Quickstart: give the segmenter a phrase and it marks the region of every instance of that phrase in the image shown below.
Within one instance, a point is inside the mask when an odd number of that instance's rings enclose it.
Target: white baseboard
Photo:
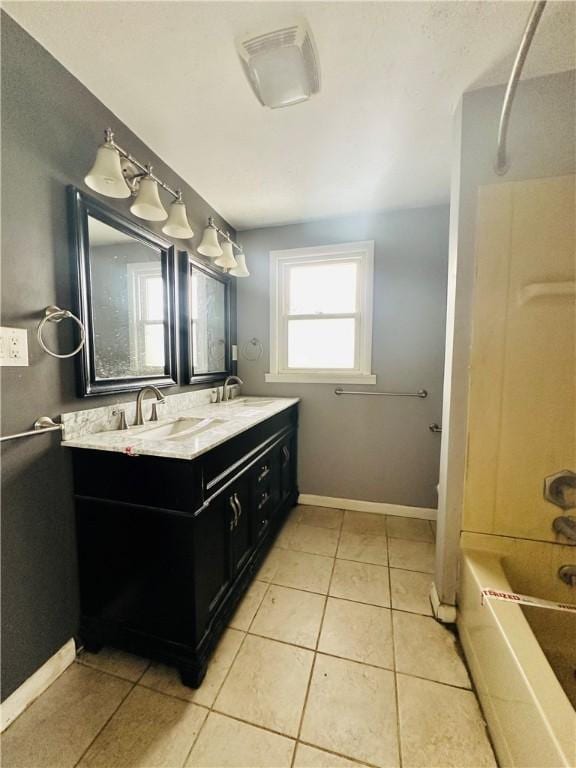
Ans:
[[[401,516],[431,520],[436,520],[437,510],[432,508],[416,507],[377,502],[330,497],[308,494],[300,494],[298,502],[306,505],[319,506],[388,515]]]
[[[75,659],[76,651],[74,639],[71,639],[61,648],[0,705],[0,717],[1,723],[0,732],[2,732],[56,680]]]
[[[432,583],[429,596],[434,616],[437,620],[443,623],[456,623],[457,611],[456,606],[446,604],[441,602],[437,591],[435,583]]]

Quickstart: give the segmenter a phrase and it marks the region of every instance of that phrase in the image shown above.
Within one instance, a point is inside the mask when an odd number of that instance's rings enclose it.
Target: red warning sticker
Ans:
[[[576,612],[576,605],[556,602],[517,593],[503,591],[491,589],[483,589],[481,593],[481,604],[484,605],[485,599],[498,600],[533,606],[548,609],[572,612]]]

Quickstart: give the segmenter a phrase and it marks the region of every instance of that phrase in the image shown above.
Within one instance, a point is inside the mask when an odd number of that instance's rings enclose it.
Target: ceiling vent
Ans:
[[[237,42],[237,48],[244,71],[255,94],[262,105],[273,109],[292,105],[306,100],[319,91],[320,85],[320,78],[316,55],[310,29],[305,21]]]

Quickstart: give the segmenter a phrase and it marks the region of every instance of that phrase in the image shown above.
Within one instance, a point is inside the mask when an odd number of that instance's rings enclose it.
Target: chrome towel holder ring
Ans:
[[[81,351],[84,345],[86,336],[84,326],[80,319],[68,310],[59,308],[58,306],[52,305],[45,308],[44,316],[40,322],[37,329],[37,339],[39,344],[43,351],[55,358],[64,359],[72,357]],[[43,339],[42,334],[44,327],[47,322],[52,322],[59,323],[65,319],[72,319],[77,325],[80,330],[80,341],[77,347],[71,353],[61,354],[54,352],[47,347]]]

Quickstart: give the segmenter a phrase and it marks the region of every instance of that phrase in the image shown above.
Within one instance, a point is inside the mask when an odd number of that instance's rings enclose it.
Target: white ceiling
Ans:
[[[451,114],[463,90],[506,80],[531,5],[525,2],[126,2],[55,2],[4,2],[4,8],[233,225],[241,229],[363,211],[441,203],[449,198]],[[266,110],[257,102],[244,77],[235,52],[234,38],[245,33],[268,31],[296,17],[304,16],[311,26],[319,54],[322,81],[320,94],[308,102],[280,110]],[[570,69],[575,66],[576,2],[548,2],[525,68],[526,77]]]

